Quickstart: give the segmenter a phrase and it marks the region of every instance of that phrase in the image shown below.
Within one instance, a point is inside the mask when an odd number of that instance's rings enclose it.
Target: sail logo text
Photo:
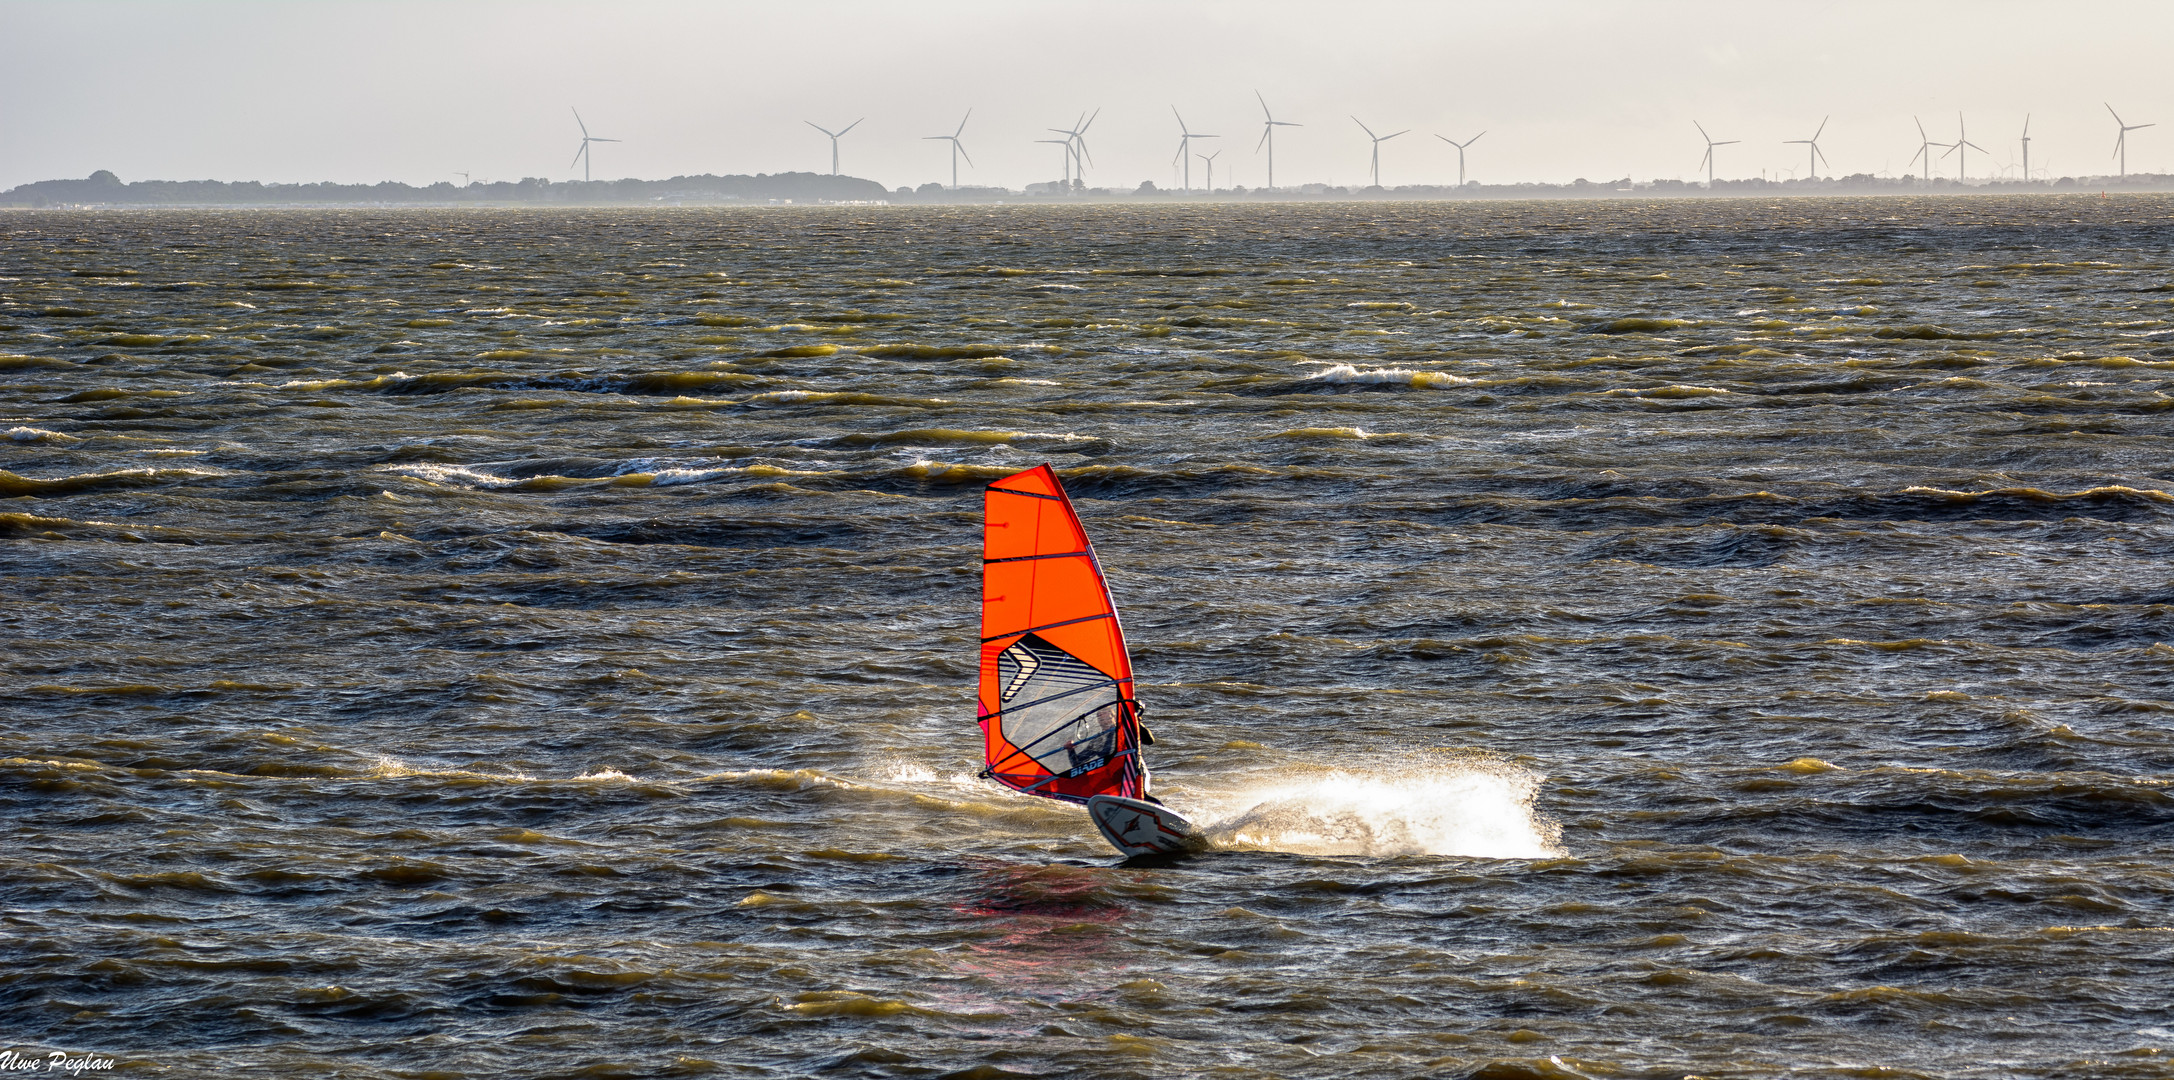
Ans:
[[[53,1051],[43,1058],[22,1054],[14,1050],[0,1051],[0,1072],[65,1072],[71,1075],[79,1075],[84,1072],[108,1071],[115,1068],[116,1060],[90,1054],[70,1055],[63,1051]]]

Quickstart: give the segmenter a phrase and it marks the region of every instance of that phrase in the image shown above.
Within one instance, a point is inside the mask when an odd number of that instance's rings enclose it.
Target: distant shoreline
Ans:
[[[2024,181],[1881,178],[1863,174],[1813,180],[1720,180],[1712,185],[1675,180],[1505,184],[1452,186],[1350,187],[1316,184],[1271,190],[1236,188],[1206,193],[1159,189],[1149,182],[1132,189],[1065,188],[1057,183],[1031,185],[1025,190],[984,187],[946,188],[936,184],[891,189],[862,178],[805,173],[676,177],[666,180],[476,182],[465,186],[441,183],[419,187],[390,181],[376,184],[272,184],[218,181],[123,181],[103,169],[86,179],[38,181],[0,193],[0,208],[60,209],[231,208],[540,208],[696,206],[1057,205],[1110,204],[1157,205],[1351,202],[1710,199],[1800,197],[2157,193],[2174,192],[2174,174],[2147,174]]]

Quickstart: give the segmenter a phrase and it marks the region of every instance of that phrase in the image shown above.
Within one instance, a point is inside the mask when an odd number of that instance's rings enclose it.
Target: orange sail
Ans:
[[[984,573],[978,712],[985,737],[987,769],[982,774],[1023,792],[1082,803],[1094,795],[1143,796],[1148,773],[1139,753],[1140,732],[1132,669],[1115,608],[1082,525],[1055,472],[1045,465],[991,483],[985,492]]]

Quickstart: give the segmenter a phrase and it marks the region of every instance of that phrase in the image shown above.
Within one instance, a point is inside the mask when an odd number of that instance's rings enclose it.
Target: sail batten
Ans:
[[[985,740],[985,775],[1026,793],[1079,802],[1100,794],[1137,797],[1145,792],[1147,773],[1137,751],[1140,736],[1132,670],[1117,612],[1086,533],[1054,470],[1046,465],[998,480],[985,490],[982,621],[978,713]]]

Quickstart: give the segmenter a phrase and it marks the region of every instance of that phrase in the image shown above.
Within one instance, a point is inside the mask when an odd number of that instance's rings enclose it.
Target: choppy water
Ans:
[[[0,818],[0,1050],[92,1052],[181,1074],[776,1076],[2169,1077],[2174,1067],[2174,200],[2054,198],[1713,203],[593,212],[12,213],[0,218]],[[1079,811],[973,781],[979,484],[1046,459],[1067,476],[1127,614],[1164,798],[1213,826],[1220,850],[1169,866],[1118,866]]]

